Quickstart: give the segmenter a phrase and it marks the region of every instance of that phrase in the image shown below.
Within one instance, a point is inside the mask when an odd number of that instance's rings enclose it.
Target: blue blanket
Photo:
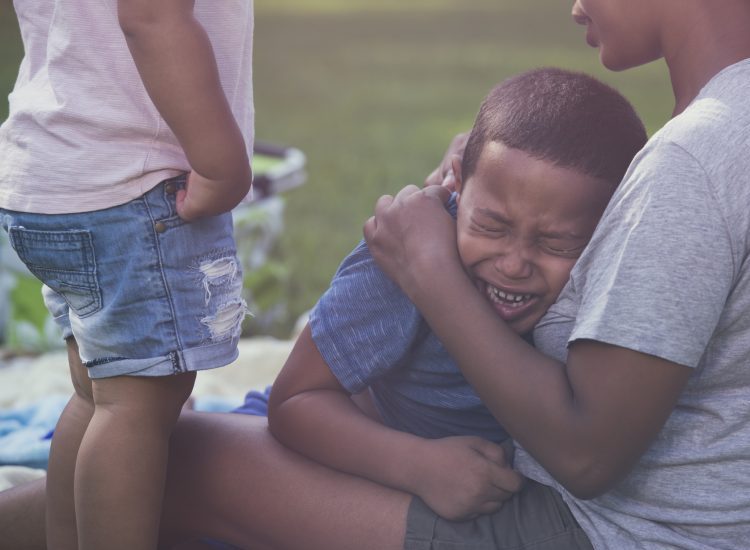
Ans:
[[[45,398],[33,404],[13,409],[0,410],[0,465],[17,465],[46,469],[48,461],[51,440],[55,426],[69,398],[70,397],[59,395]],[[194,410],[214,412],[231,412],[263,416],[267,415],[267,406],[270,387],[262,391],[250,391],[246,396],[243,404],[238,407],[237,400],[224,397],[204,396],[195,399]]]
[[[63,409],[70,398],[60,395],[48,397],[36,403],[14,409],[0,410],[0,464],[5,465],[13,464],[36,468],[46,468],[48,460],[52,432]]]

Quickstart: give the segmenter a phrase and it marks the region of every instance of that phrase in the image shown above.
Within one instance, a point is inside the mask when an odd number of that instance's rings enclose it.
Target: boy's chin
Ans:
[[[527,319],[520,319],[512,322],[508,322],[508,326],[517,334],[522,337],[526,336],[533,332],[533,328],[539,320]]]

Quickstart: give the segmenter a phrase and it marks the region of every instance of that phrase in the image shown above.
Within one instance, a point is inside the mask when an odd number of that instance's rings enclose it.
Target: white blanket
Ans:
[[[33,357],[0,360],[0,490],[44,474],[49,448],[48,432],[54,428],[57,418],[73,389],[68,371],[66,354],[64,350]],[[192,397],[195,408],[206,410],[228,410],[242,404],[245,393],[251,390],[261,391],[272,383],[292,348],[293,340],[280,340],[268,337],[240,339],[239,358],[231,365],[198,373]]]

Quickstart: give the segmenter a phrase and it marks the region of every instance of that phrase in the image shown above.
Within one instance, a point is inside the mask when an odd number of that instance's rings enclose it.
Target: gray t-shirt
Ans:
[[[689,107],[654,136],[633,163],[607,209],[589,245],[572,272],[569,284],[534,332],[536,345],[544,352],[565,361],[567,343],[580,339],[592,339],[650,354],[696,369],[665,427],[625,480],[605,495],[583,502],[563,490],[523,449],[517,453],[516,466],[528,476],[559,489],[596,549],[673,548],[698,549],[738,549],[750,546],[750,261],[750,59],[727,68],[712,79]]]

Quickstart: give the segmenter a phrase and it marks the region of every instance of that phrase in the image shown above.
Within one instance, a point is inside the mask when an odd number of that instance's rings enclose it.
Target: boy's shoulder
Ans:
[[[697,161],[710,175],[716,170],[720,171],[728,167],[725,161],[732,160],[731,164],[743,163],[747,155],[737,155],[741,151],[746,151],[750,142],[750,64],[750,59],[726,68],[713,77],[685,110],[666,123],[659,131],[654,134],[644,150],[653,153],[658,153],[658,158],[682,156],[690,161]],[[645,158],[654,159],[653,154]],[[637,159],[643,157],[642,153]]]

